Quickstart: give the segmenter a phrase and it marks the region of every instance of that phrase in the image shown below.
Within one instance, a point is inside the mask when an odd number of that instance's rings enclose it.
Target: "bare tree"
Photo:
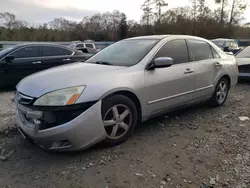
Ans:
[[[196,26],[197,12],[197,0],[191,0],[192,2],[192,12],[193,26],[193,32],[192,30],[193,35],[196,35]]]
[[[127,18],[125,14],[123,13],[122,12],[122,17],[120,22],[119,35],[120,35],[119,38],[122,39],[127,38],[128,27],[127,24]]]
[[[163,5],[164,1],[157,1],[161,3],[161,7],[158,6],[155,0],[146,0],[143,7],[144,7],[143,22],[138,22],[131,20],[127,20],[126,15],[123,13],[118,11],[99,13],[89,17],[86,17],[79,23],[68,20],[64,18],[56,18],[50,22],[39,25],[41,26],[34,25],[32,26],[24,21],[18,20],[14,14],[8,13],[0,13],[0,40],[19,40],[42,41],[66,41],[91,39],[97,41],[116,41],[126,37],[130,37],[151,34],[162,34],[166,33],[173,34],[191,34],[210,39],[220,37],[236,38],[249,36],[250,31],[249,24],[241,26],[241,20],[246,7],[244,2],[249,0],[234,0],[230,12],[227,7],[223,10],[223,14],[221,14],[221,8],[213,10],[206,5],[206,0],[190,0],[192,3],[192,7],[181,7],[169,9],[164,12]],[[231,27],[225,27],[226,25],[221,23],[221,17],[223,22],[225,24],[229,14],[231,15],[228,20]],[[155,18],[158,20],[153,20],[154,16],[153,13],[156,13]],[[229,28],[231,32],[227,32]],[[225,4],[226,0],[223,1]]]
[[[244,0],[233,0],[232,6],[231,9],[230,18],[229,25],[231,28],[232,24],[237,24],[242,18],[243,20],[242,15],[246,9],[247,7],[246,1]]]
[[[162,9],[163,7],[167,7],[168,5],[165,0],[154,0],[155,7],[156,11],[155,13],[158,24],[162,23],[161,22],[162,13]]]
[[[223,25],[224,24],[224,20],[225,12],[224,13],[225,9],[225,8],[227,4],[227,0],[215,0],[215,3],[220,4],[221,4],[221,8],[220,19],[220,24]]]
[[[198,0],[198,6],[197,4],[198,12],[200,17],[204,17],[209,16],[209,15],[211,11],[207,5],[206,4],[206,0]]]
[[[142,20],[147,23],[146,24],[146,25],[150,25],[153,17],[153,7],[152,9],[153,1],[151,0],[145,0],[145,1],[141,7],[141,8],[143,12]]]
[[[5,27],[9,29],[10,29],[14,28],[14,24],[16,20],[16,19],[15,15],[8,12],[3,12],[5,13],[0,13],[0,24]]]

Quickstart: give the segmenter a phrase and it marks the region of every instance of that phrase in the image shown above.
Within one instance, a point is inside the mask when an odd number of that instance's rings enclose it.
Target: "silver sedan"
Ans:
[[[162,35],[158,36],[149,36],[126,39],[118,42],[101,51],[83,63],[77,63],[50,69],[27,77],[17,85],[16,100],[17,109],[16,119],[19,129],[23,136],[29,138],[46,150],[66,151],[84,149],[101,141],[110,146],[118,144],[126,140],[132,133],[136,125],[152,117],[199,102],[207,101],[212,106],[221,106],[226,101],[230,87],[237,83],[238,69],[234,57],[226,54],[215,45],[209,41],[198,37],[177,35]]]

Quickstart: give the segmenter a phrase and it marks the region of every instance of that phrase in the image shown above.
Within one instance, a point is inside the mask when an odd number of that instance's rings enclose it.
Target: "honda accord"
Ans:
[[[212,106],[222,106],[227,98],[229,89],[237,83],[238,69],[234,56],[230,56],[226,54],[210,41],[198,37],[177,35],[160,35],[131,38],[120,41],[106,48],[93,56],[86,61],[49,69],[24,78],[17,86],[16,99],[17,111],[16,118],[19,129],[23,136],[29,138],[46,150],[65,151],[85,149],[101,141],[109,146],[118,144],[126,140],[133,132],[136,125],[152,117],[199,102],[207,101]]]

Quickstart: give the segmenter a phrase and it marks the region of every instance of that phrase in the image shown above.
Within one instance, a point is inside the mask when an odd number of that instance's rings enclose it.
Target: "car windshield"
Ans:
[[[4,49],[0,51],[0,56],[1,56],[8,53],[9,52],[13,49],[14,49],[14,47],[11,47]]]
[[[226,44],[226,46],[228,46],[232,49],[238,49],[238,45],[237,42],[233,41],[227,41]]]
[[[72,48],[76,47],[75,46],[75,44],[71,44],[67,47]]]
[[[250,58],[250,47],[246,47],[246,48],[239,52],[236,56],[238,58]]]
[[[134,39],[132,40],[124,40],[116,43],[104,49],[86,61],[85,63],[96,63],[108,65],[123,66],[132,66],[136,64],[140,61],[141,61],[144,56],[152,49],[159,40],[155,40],[143,39],[145,40],[139,39],[141,40]]]
[[[222,48],[225,42],[223,41],[212,41],[214,44],[221,48]]]

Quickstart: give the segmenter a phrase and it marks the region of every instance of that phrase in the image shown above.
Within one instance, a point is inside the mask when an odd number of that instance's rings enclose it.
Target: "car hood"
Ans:
[[[52,91],[69,87],[77,86],[82,85],[86,85],[90,83],[95,82],[100,79],[106,74],[114,73],[114,70],[123,69],[126,67],[116,66],[100,65],[96,64],[82,63],[75,63],[73,64],[65,65],[45,70],[31,75],[21,80],[17,86],[17,90],[22,93],[29,96],[34,97],[39,97],[44,94]]]

